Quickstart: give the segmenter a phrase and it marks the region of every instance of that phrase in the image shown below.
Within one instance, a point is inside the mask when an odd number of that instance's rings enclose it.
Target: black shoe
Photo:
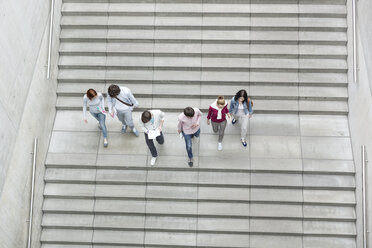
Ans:
[[[189,167],[193,167],[193,159],[191,159],[193,158],[189,159],[188,163]]]

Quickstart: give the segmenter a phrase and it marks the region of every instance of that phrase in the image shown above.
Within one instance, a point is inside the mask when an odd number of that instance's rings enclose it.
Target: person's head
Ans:
[[[113,85],[110,85],[108,89],[108,93],[110,96],[111,97],[115,97],[120,94],[120,87],[117,85],[111,84]]]
[[[191,107],[186,107],[184,110],[184,114],[185,116],[190,118],[194,117],[195,112],[193,108]]]
[[[152,117],[151,113],[150,112],[146,110],[146,111],[143,112],[141,116],[141,119],[143,123],[146,123],[150,121]]]
[[[93,89],[92,88],[90,89],[86,92],[87,97],[91,100],[95,97],[97,96],[97,92]]]
[[[218,96],[217,101],[217,107],[221,109],[224,107],[226,102],[225,101],[224,97],[222,96]]]
[[[243,90],[239,90],[236,94],[234,98],[235,101],[244,102],[248,102],[248,95],[246,91],[242,89]]]

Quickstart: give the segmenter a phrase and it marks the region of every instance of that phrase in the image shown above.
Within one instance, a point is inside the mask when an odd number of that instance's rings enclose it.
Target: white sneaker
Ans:
[[[157,157],[152,157],[151,160],[150,164],[152,165],[150,166],[154,166],[156,161]]]
[[[221,151],[222,149],[222,143],[218,143],[218,150]]]
[[[137,137],[139,136],[139,134],[135,127],[133,127],[132,130],[133,134]]]

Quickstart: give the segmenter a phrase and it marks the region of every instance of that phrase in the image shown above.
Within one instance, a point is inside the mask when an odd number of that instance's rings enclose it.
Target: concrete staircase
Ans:
[[[347,10],[345,0],[137,0],[104,1],[92,0],[64,0],[62,8],[57,114],[46,164],[42,247],[47,248],[172,247],[236,248],[240,247],[277,248],[356,248],[355,171],[352,156],[347,117]],[[155,167],[149,165],[150,156],[143,137],[136,138],[130,133],[121,135],[119,121],[106,118],[109,135],[109,148],[103,148],[101,134],[92,118],[86,126],[82,121],[82,96],[90,86],[103,93],[112,82],[130,87],[141,104],[137,111],[159,107],[168,114],[165,124],[165,145],[159,148],[159,158]],[[254,101],[255,116],[249,122],[249,147],[244,149],[239,142],[239,127],[227,126],[223,152],[217,151],[217,139],[203,117],[202,136],[194,142],[195,168],[188,168],[184,143],[176,133],[176,115],[187,105],[199,107],[204,113],[217,95],[222,94],[228,99],[240,88],[246,89]],[[135,112],[136,124],[140,113]]]

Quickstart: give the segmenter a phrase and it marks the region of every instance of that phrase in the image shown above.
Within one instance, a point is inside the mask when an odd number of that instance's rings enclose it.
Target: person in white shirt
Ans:
[[[115,111],[118,118],[123,124],[121,132],[125,133],[128,126],[131,128],[134,135],[138,137],[139,134],[134,125],[132,117],[132,113],[133,109],[139,105],[129,88],[125,87],[120,87],[114,84],[109,86],[107,99],[109,112],[114,119]]]
[[[98,93],[93,89],[89,89],[83,98],[83,116],[85,123],[88,123],[86,115],[87,106],[89,106],[89,111],[94,118],[98,120],[99,124],[98,127],[102,130],[103,136],[103,141],[104,147],[108,147],[107,134],[107,129],[105,123],[106,116],[105,113],[104,99],[102,95],[102,93],[98,92]]]
[[[144,131],[145,139],[147,145],[150,150],[152,157],[150,164],[153,166],[155,163],[158,155],[153,139],[157,139],[156,140],[159,144],[163,144],[164,142],[164,137],[162,131],[162,129],[165,117],[165,113],[159,110],[147,110],[142,113],[142,114],[140,122],[141,127]]]

